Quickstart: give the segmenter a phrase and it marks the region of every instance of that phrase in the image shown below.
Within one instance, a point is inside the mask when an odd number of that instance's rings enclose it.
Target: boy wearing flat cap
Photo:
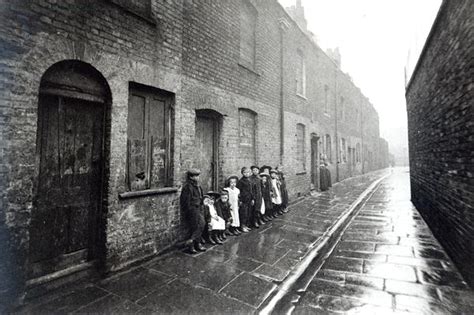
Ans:
[[[253,227],[257,228],[264,223],[262,219],[262,207],[263,203],[261,185],[260,170],[258,166],[253,165],[251,168],[252,173],[251,180],[253,183],[253,188],[254,198],[255,202],[252,210],[252,219],[251,223]]]
[[[191,238],[185,242],[190,253],[197,253],[197,251],[203,251],[207,250],[200,243],[202,233],[205,227],[205,221],[202,206],[203,192],[198,182],[199,180],[200,171],[196,169],[191,169],[187,171],[187,181],[182,189],[180,197],[180,203],[181,209],[187,219],[191,232]]]

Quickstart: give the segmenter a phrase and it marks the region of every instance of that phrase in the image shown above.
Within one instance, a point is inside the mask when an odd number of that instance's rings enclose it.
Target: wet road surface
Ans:
[[[19,313],[146,313],[250,314],[257,311],[309,252],[321,242],[323,233],[329,230],[367,188],[385,172],[376,172],[339,182],[331,191],[311,196],[291,206],[290,212],[256,230],[238,237],[229,237],[223,246],[208,247],[208,251],[195,255],[173,252],[101,281],[87,284],[65,294],[45,297],[41,303],[30,303]],[[394,310],[420,312],[436,312],[472,310],[474,299],[459,275],[418,214],[409,201],[407,172],[390,176],[374,194],[348,228],[334,252],[322,267],[295,309],[295,313],[375,312],[384,314]]]
[[[323,235],[373,181],[381,177],[387,171],[379,171],[343,181],[335,185],[330,191],[308,197],[290,207],[290,212],[255,230],[237,237],[233,236],[229,237],[223,246],[208,247],[206,252],[194,256],[181,252],[174,252],[156,259],[141,266],[95,283],[90,283],[67,294],[57,297],[47,297],[47,302],[30,304],[21,312],[72,313],[183,313],[254,313],[262,303],[300,262],[310,249],[318,243]]]
[[[312,281],[293,312],[293,314],[319,313],[323,314],[342,313],[375,314],[407,313],[424,314],[474,314],[474,293],[469,289],[445,252],[431,233],[428,227],[410,201],[409,178],[408,172],[397,169],[394,174],[385,179],[350,224],[332,253]]]

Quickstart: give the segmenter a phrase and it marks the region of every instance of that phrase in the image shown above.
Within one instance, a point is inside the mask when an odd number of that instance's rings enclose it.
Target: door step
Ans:
[[[96,261],[91,261],[80,264],[40,277],[28,280],[26,283],[26,291],[25,300],[29,300],[37,298],[65,287],[75,286],[76,285],[83,282],[92,280],[98,278],[98,273],[96,269]]]

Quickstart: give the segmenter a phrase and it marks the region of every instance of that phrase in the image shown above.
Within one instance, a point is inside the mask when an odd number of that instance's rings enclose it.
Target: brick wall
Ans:
[[[184,178],[184,171],[194,165],[196,109],[208,109],[220,114],[218,170],[220,186],[228,175],[239,173],[240,167],[250,161],[239,156],[239,107],[256,113],[256,164],[283,165],[287,174],[291,199],[310,190],[311,171],[310,167],[311,137],[330,134],[332,139],[333,163],[329,166],[336,181],[336,138],[345,137],[351,147],[359,143],[366,145],[376,154],[375,148],[379,143],[378,118],[372,105],[346,74],[342,73],[332,60],[299,29],[275,0],[251,1],[257,11],[255,66],[251,68],[240,62],[239,41],[239,2],[231,0],[215,1],[177,1],[153,0],[150,12],[144,14],[142,5],[137,12],[121,6],[122,0],[84,1],[31,0],[0,4],[0,36],[4,39],[1,45],[0,77],[3,87],[0,91],[0,238],[2,257],[0,261],[1,294],[21,292],[25,282],[25,271],[28,266],[29,224],[33,203],[38,166],[36,150],[38,94],[41,77],[49,67],[62,60],[79,60],[97,69],[107,81],[111,94],[106,142],[108,154],[106,162],[105,237],[104,263],[106,270],[117,270],[137,260],[156,254],[186,237],[186,227],[178,206],[179,189]],[[168,91],[175,94],[173,158],[173,186],[178,187],[178,192],[127,199],[118,198],[126,189],[126,166],[128,95],[130,81]],[[304,53],[307,71],[306,97],[297,96],[294,66],[296,48]],[[305,125],[306,171],[296,169],[296,127],[298,123]],[[363,161],[350,167],[345,163],[339,163],[339,180],[375,169],[376,165],[363,156]],[[335,129],[335,106],[342,95],[347,102],[346,120]],[[329,87],[328,100],[329,113],[323,113],[325,84]],[[352,116],[357,107],[362,117],[360,126],[354,126]],[[281,38],[281,18],[287,20],[288,27]],[[279,153],[283,138],[283,157]],[[281,118],[281,103],[285,109]],[[283,135],[280,126],[283,117]]]
[[[413,75],[407,88],[406,96],[407,100],[411,180],[412,200],[437,237],[460,268],[466,279],[473,285],[474,281],[474,270],[471,265],[474,260],[474,177],[473,160],[474,146],[473,75],[472,50],[474,2],[467,0],[459,1],[444,1]]]

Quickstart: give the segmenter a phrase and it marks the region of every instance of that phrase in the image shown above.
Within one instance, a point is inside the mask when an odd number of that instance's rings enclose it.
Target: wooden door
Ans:
[[[319,137],[312,136],[311,141],[311,170],[312,188],[317,189],[319,189],[319,158],[318,143]]]
[[[195,164],[201,171],[200,180],[202,188],[204,192],[217,189],[217,148],[218,130],[217,119],[213,117],[198,115],[196,122],[196,147]]]
[[[30,227],[30,278],[37,277],[73,266],[94,258],[92,253],[96,238],[102,188],[103,130],[104,112],[104,104],[57,96],[40,95],[39,111],[38,142],[40,165],[37,191]]]

